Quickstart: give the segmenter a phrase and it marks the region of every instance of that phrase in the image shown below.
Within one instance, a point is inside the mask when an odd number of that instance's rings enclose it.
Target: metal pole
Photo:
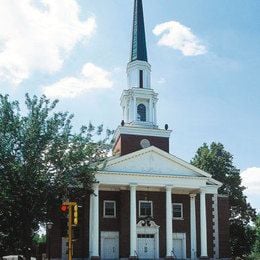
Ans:
[[[52,259],[51,258],[51,240],[50,231],[52,228],[53,223],[51,222],[47,222],[46,225],[46,235],[47,239],[46,243],[47,241],[46,245],[47,253],[48,260]]]
[[[68,234],[69,232],[68,237],[68,260],[72,260],[72,206],[73,205],[69,204],[69,230]]]
[[[52,259],[50,257],[50,230],[48,226],[47,227],[47,234],[48,244],[47,242],[48,246],[48,260]]]
[[[47,248],[47,256],[48,260],[50,260],[50,231],[48,227],[48,224],[46,224],[46,231],[47,239],[47,243],[46,248],[47,246],[46,250]]]

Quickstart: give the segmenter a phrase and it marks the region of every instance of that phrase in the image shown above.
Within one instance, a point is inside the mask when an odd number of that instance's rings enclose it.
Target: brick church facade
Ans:
[[[151,88],[151,66],[148,62],[147,55],[142,0],[135,0],[134,11],[132,44],[130,61],[127,66],[127,74],[128,84],[127,89],[123,91],[121,98],[121,105],[123,112],[123,119],[121,124],[115,132],[115,143],[113,149],[113,155],[107,161],[105,167],[100,169],[95,175],[97,182],[93,187],[95,193],[87,196],[80,214],[80,237],[74,244],[74,259],[163,259],[167,258],[174,259],[230,259],[229,230],[229,205],[228,198],[217,193],[222,184],[203,171],[169,153],[169,140],[171,133],[167,125],[162,129],[158,127],[156,107],[159,95]],[[61,224],[58,220],[51,231],[51,259],[66,259],[66,238],[62,237]]]

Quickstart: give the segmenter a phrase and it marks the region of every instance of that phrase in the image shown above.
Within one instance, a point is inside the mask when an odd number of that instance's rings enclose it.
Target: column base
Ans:
[[[127,259],[134,260],[138,259],[138,257],[136,256],[131,256]]]
[[[98,260],[102,259],[98,256],[91,256],[91,258],[89,259],[94,260]]]
[[[210,258],[207,256],[203,256],[199,257],[199,259],[209,260]]]
[[[165,259],[174,259],[174,257],[172,256],[166,256]]]

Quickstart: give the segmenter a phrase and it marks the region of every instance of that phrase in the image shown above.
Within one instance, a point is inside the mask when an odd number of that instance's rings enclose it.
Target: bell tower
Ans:
[[[165,151],[169,152],[169,139],[171,131],[167,129],[159,129],[157,123],[157,111],[156,107],[158,99],[158,95],[151,87],[151,66],[148,62],[146,43],[145,30],[142,0],[135,0],[134,5],[133,21],[132,38],[130,60],[127,66],[127,89],[122,92],[121,99],[121,105],[123,112],[123,119],[120,127],[117,128],[115,135],[116,142],[112,153],[123,155],[153,145]]]

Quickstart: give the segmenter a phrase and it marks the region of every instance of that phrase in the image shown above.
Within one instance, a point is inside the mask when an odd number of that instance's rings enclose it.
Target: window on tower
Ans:
[[[139,87],[142,88],[143,88],[143,70],[140,70],[139,73]]]
[[[138,121],[142,121],[145,122],[146,120],[146,108],[144,104],[139,104],[137,107],[137,119]]]

